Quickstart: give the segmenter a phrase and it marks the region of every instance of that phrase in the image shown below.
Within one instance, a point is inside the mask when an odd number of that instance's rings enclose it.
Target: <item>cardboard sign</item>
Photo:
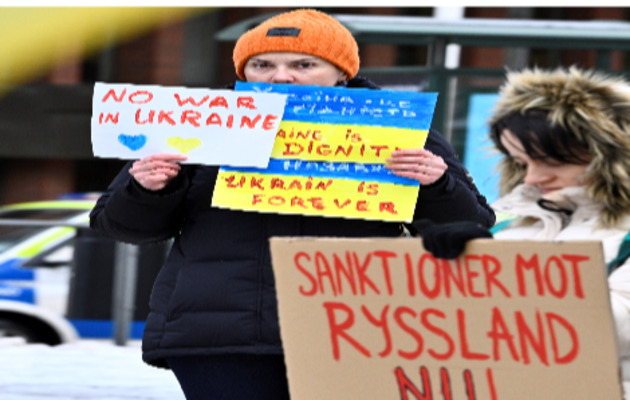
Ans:
[[[437,93],[424,93],[327,87],[238,82],[235,89],[267,93],[276,92],[288,95],[282,122],[279,127],[269,164],[267,169],[221,168],[212,200],[212,206],[250,211],[411,222],[419,191],[419,181],[398,177],[385,168],[386,160],[395,149],[424,147],[437,99]]]
[[[275,138],[284,110],[286,95],[275,93],[236,93],[230,90],[213,90],[200,88],[166,87],[155,85],[111,84],[95,83],[93,98],[93,112],[91,122],[93,151],[95,156],[128,159],[136,159],[159,153],[180,153],[188,156],[187,163],[220,165],[267,167]]]
[[[420,239],[271,238],[271,248],[279,305],[279,312],[291,397],[298,400],[396,399],[409,400],[622,399],[614,333],[605,268],[600,242],[565,242],[561,243],[476,240],[469,243],[464,254],[455,260],[437,259],[423,249]]]

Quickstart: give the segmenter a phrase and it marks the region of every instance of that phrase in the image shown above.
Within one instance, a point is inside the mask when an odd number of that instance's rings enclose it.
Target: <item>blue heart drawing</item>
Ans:
[[[119,142],[133,151],[135,151],[141,148],[146,144],[147,138],[144,134],[134,135],[121,134],[117,137]]]

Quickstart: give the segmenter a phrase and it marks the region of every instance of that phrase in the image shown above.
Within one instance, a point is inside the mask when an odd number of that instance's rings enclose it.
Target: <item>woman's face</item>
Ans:
[[[318,57],[299,53],[281,52],[274,53],[266,53],[254,56],[249,59],[246,64],[244,70],[245,78],[249,82],[284,83],[302,85],[333,86],[347,79],[347,75],[334,65]]]
[[[586,164],[575,164],[563,163],[553,159],[531,159],[523,148],[521,141],[506,128],[501,134],[500,141],[517,164],[522,165],[526,171],[524,182],[525,183],[537,186],[543,193],[548,193],[568,187],[573,186],[581,186],[585,184],[581,177],[588,165]]]

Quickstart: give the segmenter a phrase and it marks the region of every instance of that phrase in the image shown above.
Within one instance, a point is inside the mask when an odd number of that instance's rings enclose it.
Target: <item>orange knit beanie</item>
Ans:
[[[307,54],[319,57],[333,64],[342,70],[351,78],[357,74],[359,66],[358,46],[350,31],[334,18],[324,13],[309,9],[302,9],[276,15],[246,32],[238,40],[232,53],[237,75],[244,80],[244,67],[249,58],[255,55],[272,52],[291,52]]]

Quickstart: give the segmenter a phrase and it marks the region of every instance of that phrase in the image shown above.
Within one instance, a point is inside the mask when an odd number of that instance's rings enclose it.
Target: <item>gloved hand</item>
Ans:
[[[493,238],[492,233],[486,228],[472,221],[465,221],[437,224],[427,219],[415,221],[411,224],[422,237],[424,248],[437,258],[452,259],[458,257],[463,251],[467,241],[478,238]]]

